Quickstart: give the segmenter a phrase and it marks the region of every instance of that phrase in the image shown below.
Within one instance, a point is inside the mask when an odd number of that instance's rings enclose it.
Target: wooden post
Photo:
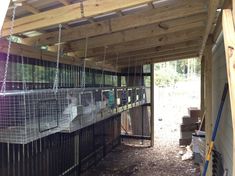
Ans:
[[[150,121],[151,127],[151,147],[155,146],[154,145],[154,64],[151,64],[151,117]]]
[[[212,132],[212,39],[209,37],[206,45],[204,54],[205,64],[205,83],[204,81],[205,89],[205,109],[206,113],[205,120],[206,141],[206,146],[207,144],[206,150],[207,152],[209,148],[209,144],[211,140]],[[212,163],[211,160],[208,169],[207,175],[210,176],[212,175]]]
[[[222,23],[224,38],[225,51],[226,57],[227,75],[229,86],[229,90],[231,109],[232,118],[233,128],[233,134],[235,130],[235,55],[234,51],[235,47],[235,37],[234,22],[233,22],[235,17],[233,15],[231,10],[230,9],[226,9],[224,10],[223,11]],[[235,175],[235,135],[233,135],[233,171],[232,175]],[[235,4],[234,0],[233,1],[233,7],[235,7],[234,4]],[[235,9],[233,9],[233,13],[234,11]]]
[[[205,58],[204,55],[201,59],[201,119],[205,110],[205,94],[204,90],[205,92],[204,88],[205,89],[204,85],[205,79]]]

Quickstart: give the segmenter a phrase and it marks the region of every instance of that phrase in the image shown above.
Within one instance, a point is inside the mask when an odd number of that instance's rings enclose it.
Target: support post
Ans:
[[[155,146],[154,145],[154,64],[151,64],[151,117],[150,121],[151,127],[151,147]]]
[[[205,117],[205,122],[206,140],[206,154],[208,150],[212,134],[212,39],[213,38],[209,37],[206,45],[204,53],[205,65],[205,80],[204,84],[205,88],[205,112],[206,110]],[[209,164],[210,162],[208,169],[207,176],[211,176],[212,174],[212,163],[210,160]]]
[[[201,111],[201,119],[205,111],[205,89],[204,85],[205,81],[205,58],[204,55],[201,59],[201,109],[200,107]]]
[[[228,80],[229,88],[230,101],[232,118],[233,132],[234,134],[235,128],[235,50],[235,35],[234,22],[235,16],[232,15],[234,15],[235,7],[235,0],[233,0],[233,12],[229,9],[227,9],[223,10],[222,23],[224,38],[225,52],[226,56],[227,76]],[[235,175],[235,149],[234,151],[235,145],[235,135],[233,135],[233,171],[232,175]]]

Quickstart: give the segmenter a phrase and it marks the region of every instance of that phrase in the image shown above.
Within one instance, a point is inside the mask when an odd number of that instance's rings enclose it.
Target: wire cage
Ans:
[[[124,87],[119,87],[121,88],[117,88],[116,93],[117,91],[116,95],[117,99],[116,98],[117,110],[119,112],[123,112],[121,111],[127,110],[128,97],[127,93],[127,89]]]
[[[122,88],[77,88],[59,89],[56,93],[53,89],[42,90],[20,91],[8,91],[4,93],[0,93],[0,142],[7,143],[25,144],[46,136],[59,132],[73,132],[109,117],[114,114],[121,112],[130,108],[138,103],[140,105],[145,103],[145,91],[144,87],[132,88],[120,87]],[[132,106],[127,107],[128,104]]]
[[[60,109],[64,107],[67,101],[61,101],[61,98],[51,90],[39,90],[37,91],[13,91],[4,93],[0,93],[0,142],[14,143],[23,144],[30,142],[37,139],[60,131],[59,124],[61,117]]]
[[[101,94],[104,106],[101,112],[102,113],[102,117],[105,118],[109,117],[111,115],[116,113],[117,112],[116,105],[116,93],[115,89],[111,88],[106,88],[101,91],[103,93]]]

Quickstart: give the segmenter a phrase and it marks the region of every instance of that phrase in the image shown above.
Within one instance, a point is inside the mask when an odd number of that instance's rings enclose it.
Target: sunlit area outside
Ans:
[[[160,137],[162,141],[163,140],[178,141],[180,137],[180,125],[182,122],[182,117],[188,114],[188,107],[196,107],[200,109],[200,71],[201,69],[200,64],[200,60],[196,58],[191,58],[193,59],[189,59],[167,62],[155,64],[155,113],[155,135],[157,141]]]
[[[155,127],[155,144],[154,148],[157,155],[168,164],[171,163],[171,167],[170,165],[163,166],[166,168],[163,173],[170,173],[173,175],[171,171],[167,172],[166,170],[171,170],[168,168],[173,168],[175,169],[180,168],[184,170],[184,172],[179,170],[180,175],[199,175],[199,168],[194,165],[191,159],[185,161],[186,157],[191,158],[191,154],[187,156],[187,151],[185,147],[180,147],[179,142],[181,135],[181,130],[180,126],[182,123],[182,117],[188,115],[188,108],[193,107],[200,108],[200,79],[201,69],[200,60],[197,58],[190,59],[180,60],[168,62],[158,63],[154,65],[155,86],[154,88],[155,94],[154,99],[155,117],[154,115],[155,121],[154,125]]]

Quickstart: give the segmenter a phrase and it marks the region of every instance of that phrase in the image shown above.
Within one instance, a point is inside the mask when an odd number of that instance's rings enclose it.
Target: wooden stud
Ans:
[[[210,141],[211,141],[212,131],[212,38],[207,38],[209,39],[205,48],[205,54],[204,52],[205,60],[205,84],[204,82],[205,88],[205,112],[206,110],[205,117],[205,124],[206,138],[206,142],[207,146],[206,149],[208,152]],[[210,176],[212,175],[212,163],[210,160],[210,164],[208,170],[207,175]]]
[[[151,147],[155,146],[154,145],[154,136],[155,138],[154,132],[155,134],[154,125],[154,114],[155,116],[154,111],[154,95],[155,97],[154,90],[155,85],[154,76],[155,78],[154,73],[154,64],[151,64],[151,117],[150,121],[151,131]]]
[[[223,11],[222,23],[224,38],[225,52],[226,56],[227,76],[229,85],[229,89],[230,101],[232,118],[233,128],[233,132],[235,128],[235,52],[235,39],[234,20],[235,16],[233,16],[234,12],[234,8],[233,11],[233,13],[230,9],[226,9],[224,10]],[[233,149],[233,171],[232,175],[235,175],[235,150]],[[233,135],[233,147],[235,146],[235,135]],[[233,0],[233,8],[235,2]]]
[[[205,80],[205,58],[204,55],[201,59],[201,107],[200,105],[201,109],[200,107],[201,111],[201,119],[205,111],[205,86],[204,88]]]
[[[201,58],[202,56],[203,55],[206,44],[207,41],[210,34],[211,34],[211,30],[215,21],[216,17],[216,14],[217,8],[220,2],[220,0],[209,0],[208,14],[207,25],[204,35],[202,44],[199,54]]]

